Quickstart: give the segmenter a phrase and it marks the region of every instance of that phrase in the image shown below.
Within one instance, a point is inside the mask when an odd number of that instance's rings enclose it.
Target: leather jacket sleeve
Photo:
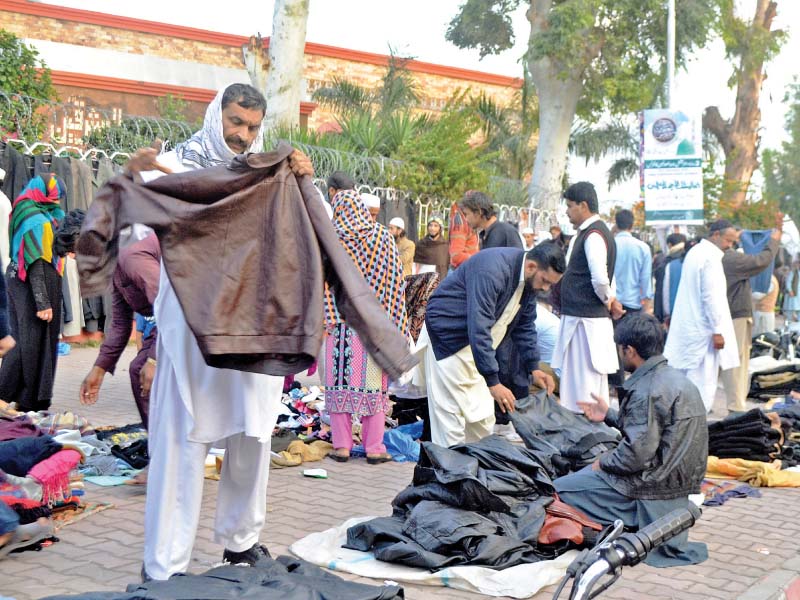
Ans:
[[[601,470],[617,475],[629,475],[641,472],[649,467],[658,449],[662,435],[664,420],[659,417],[656,410],[658,398],[634,393],[624,404],[618,419],[618,426],[623,434],[623,439],[614,451],[601,457],[600,464]]]

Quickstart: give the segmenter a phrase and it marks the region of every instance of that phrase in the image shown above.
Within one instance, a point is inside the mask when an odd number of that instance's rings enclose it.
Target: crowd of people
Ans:
[[[167,154],[147,147],[133,154],[124,174],[108,184],[86,214],[64,215],[57,202],[62,191],[57,177],[35,179],[13,204],[7,312],[0,302],[0,397],[24,408],[50,404],[58,334],[60,257],[76,252],[84,288],[111,286],[113,313],[110,329],[80,389],[81,404],[97,403],[104,377],[115,370],[138,317],[148,322],[130,369],[132,394],[149,438],[143,579],[163,580],[187,570],[200,515],[205,459],[211,445],[224,449],[214,534],[226,562],[254,564],[270,553],[258,540],[265,523],[270,444],[286,375],[301,372],[317,359],[336,462],[350,461],[356,422],[369,465],[392,460],[382,440],[391,409],[390,382],[412,381],[425,392],[431,442],[445,447],[476,442],[496,432],[518,440],[508,419],[518,401],[537,389],[556,395],[562,407],[621,430],[623,442],[585,469],[554,481],[563,500],[604,525],[618,518],[637,528],[687,503],[705,475],[707,448],[706,418],[713,405],[720,372],[730,410],[744,411],[754,308],[750,278],[771,267],[780,246],[780,224],[746,255],[733,248],[749,234],[722,219],[711,223],[705,236],[691,242],[679,232],[666,237],[667,252],[657,254],[634,233],[634,213],[618,209],[611,229],[600,215],[597,194],[591,182],[571,184],[563,194],[572,237],[555,224],[545,233],[499,221],[493,201],[485,192],[470,191],[451,207],[448,221],[433,215],[416,244],[401,217],[380,224],[380,198],[357,192],[357,183],[345,172],[330,173],[323,193],[312,186],[313,166],[305,155],[284,145],[264,154],[262,125],[267,100],[250,85],[234,84],[220,91],[207,110],[202,129]],[[772,314],[780,292],[787,319],[799,318],[798,259],[785,276],[756,298],[756,312]],[[703,561],[705,549],[687,544],[685,536],[664,548],[662,566]],[[196,256],[195,239],[218,249],[213,258]],[[0,519],[0,548],[14,528]],[[221,282],[209,286],[209,268],[212,259]],[[264,197],[285,209],[264,207]],[[84,228],[76,246],[76,223]]]

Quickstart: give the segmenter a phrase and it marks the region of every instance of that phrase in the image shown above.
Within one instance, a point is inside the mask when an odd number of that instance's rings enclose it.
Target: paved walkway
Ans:
[[[764,489],[762,499],[733,499],[722,507],[707,509],[701,521],[693,528],[690,539],[708,542],[711,559],[699,566],[660,570],[641,565],[626,571],[616,585],[601,597],[613,599],[652,598],[765,600],[792,579],[797,571],[800,547],[799,490]],[[114,502],[115,507],[63,528],[60,542],[39,552],[28,552],[11,556],[0,563],[0,595],[25,600],[61,593],[75,593],[92,590],[123,590],[127,584],[138,580],[141,565],[144,494],[142,489],[125,486],[105,488],[87,484],[86,500]],[[356,459],[347,464],[324,461],[330,479],[318,480],[301,477],[299,468],[275,470],[270,475],[268,523],[261,538],[275,555],[287,553],[289,545],[308,533],[330,528],[353,516],[389,515],[391,498],[410,481],[413,465],[395,463],[372,467]],[[127,365],[133,353],[129,348],[116,377],[107,377],[97,406],[81,407],[77,401],[79,384],[94,360],[97,349],[75,349],[59,362],[54,409],[79,411],[97,425],[121,425],[138,420],[130,392]],[[221,560],[221,550],[211,540],[217,482],[206,481],[203,514],[190,570],[201,572]],[[406,586],[406,598],[477,599],[478,595],[441,588]],[[536,600],[551,598],[552,588],[535,595]]]

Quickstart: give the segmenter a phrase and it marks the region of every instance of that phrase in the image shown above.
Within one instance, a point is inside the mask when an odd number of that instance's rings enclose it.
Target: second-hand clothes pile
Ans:
[[[499,436],[490,436],[478,442],[445,448],[431,443],[423,443],[411,485],[394,498],[392,516],[373,519],[354,526],[348,530],[346,548],[373,553],[378,560],[434,570],[457,565],[478,565],[499,569],[551,559],[570,549],[592,544],[601,528],[578,511],[557,499],[550,474],[544,464],[548,459],[529,449],[511,443]]]
[[[537,452],[540,457],[546,457],[548,470],[552,472],[554,477],[577,471],[592,463],[602,454],[616,448],[621,438],[619,431],[602,423],[591,422],[582,414],[575,413],[564,407],[544,391],[516,400],[515,411],[509,415],[515,429],[527,447]]]
[[[721,458],[741,458],[749,460],[768,462],[780,457],[783,445],[784,437],[781,425],[781,417],[776,413],[766,413],[757,408],[740,415],[731,415],[722,420],[710,423],[708,427],[709,437],[709,455]]]

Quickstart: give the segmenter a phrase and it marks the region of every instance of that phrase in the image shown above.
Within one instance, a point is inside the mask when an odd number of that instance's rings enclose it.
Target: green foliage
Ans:
[[[592,121],[606,109],[618,115],[651,107],[660,93],[665,76],[666,23],[667,19],[666,3],[662,0],[556,0],[542,3],[526,2],[532,12],[536,10],[534,3],[548,5],[546,14],[532,14],[534,21],[544,23],[530,41],[527,57],[529,64],[544,61],[555,69],[554,77],[576,77],[583,82],[583,92],[579,106],[579,114]],[[509,0],[467,0],[450,23],[446,38],[460,48],[477,48],[482,55],[495,54],[513,45],[513,31],[510,26],[510,15],[522,2]],[[693,49],[706,45],[719,13],[719,0],[677,0],[677,22],[676,59],[678,66],[682,66]]]
[[[460,8],[460,14],[452,20],[446,33],[446,38],[462,48],[478,48],[481,58],[491,54],[497,54],[512,47],[514,43],[514,33],[510,13],[519,6],[521,0],[467,0]]]
[[[393,183],[395,187],[417,194],[456,200],[468,189],[487,189],[489,177],[485,169],[481,168],[484,151],[479,147],[471,147],[468,142],[480,124],[473,111],[463,105],[463,95],[453,98],[444,109],[438,119],[430,121],[427,126],[415,136],[407,139],[398,149],[396,157],[404,163]]]
[[[373,90],[368,90],[343,78],[335,77],[331,86],[319,89],[313,93],[313,99],[334,109],[338,114],[337,121],[345,144],[351,151],[367,154],[392,156],[405,141],[426,125],[428,117],[424,115],[415,115],[411,112],[418,102],[418,93],[415,81],[405,66],[409,58],[399,58],[390,48],[390,60],[380,86]]]
[[[536,142],[535,138],[538,131],[538,107],[535,94],[528,81],[515,95],[512,104],[507,107],[500,106],[491,98],[484,94],[472,99],[469,105],[480,121],[482,134],[489,157],[486,164],[494,175],[520,180],[525,178],[532,168],[535,155]]]
[[[800,81],[795,81],[787,90],[785,101],[790,104],[785,123],[785,128],[789,138],[783,142],[779,150],[765,150],[762,154],[762,171],[764,178],[764,187],[763,194],[765,198],[777,202],[782,210],[791,217],[796,223],[800,223]]]
[[[734,70],[728,82],[730,87],[734,87],[742,74],[752,71],[755,67],[769,61],[777,55],[787,38],[787,32],[778,30],[772,31],[765,29],[737,16],[735,9],[735,0],[719,0],[721,8],[719,23],[719,33],[725,45],[727,58],[735,65]]]
[[[57,93],[52,84],[50,71],[40,58],[37,49],[27,45],[10,32],[0,29],[0,90],[8,96],[7,103],[0,118],[0,137],[15,135],[22,138],[38,140],[43,136],[46,126],[46,117],[37,112],[38,107],[45,106],[49,102],[57,100]],[[24,99],[18,96],[29,97]]]

